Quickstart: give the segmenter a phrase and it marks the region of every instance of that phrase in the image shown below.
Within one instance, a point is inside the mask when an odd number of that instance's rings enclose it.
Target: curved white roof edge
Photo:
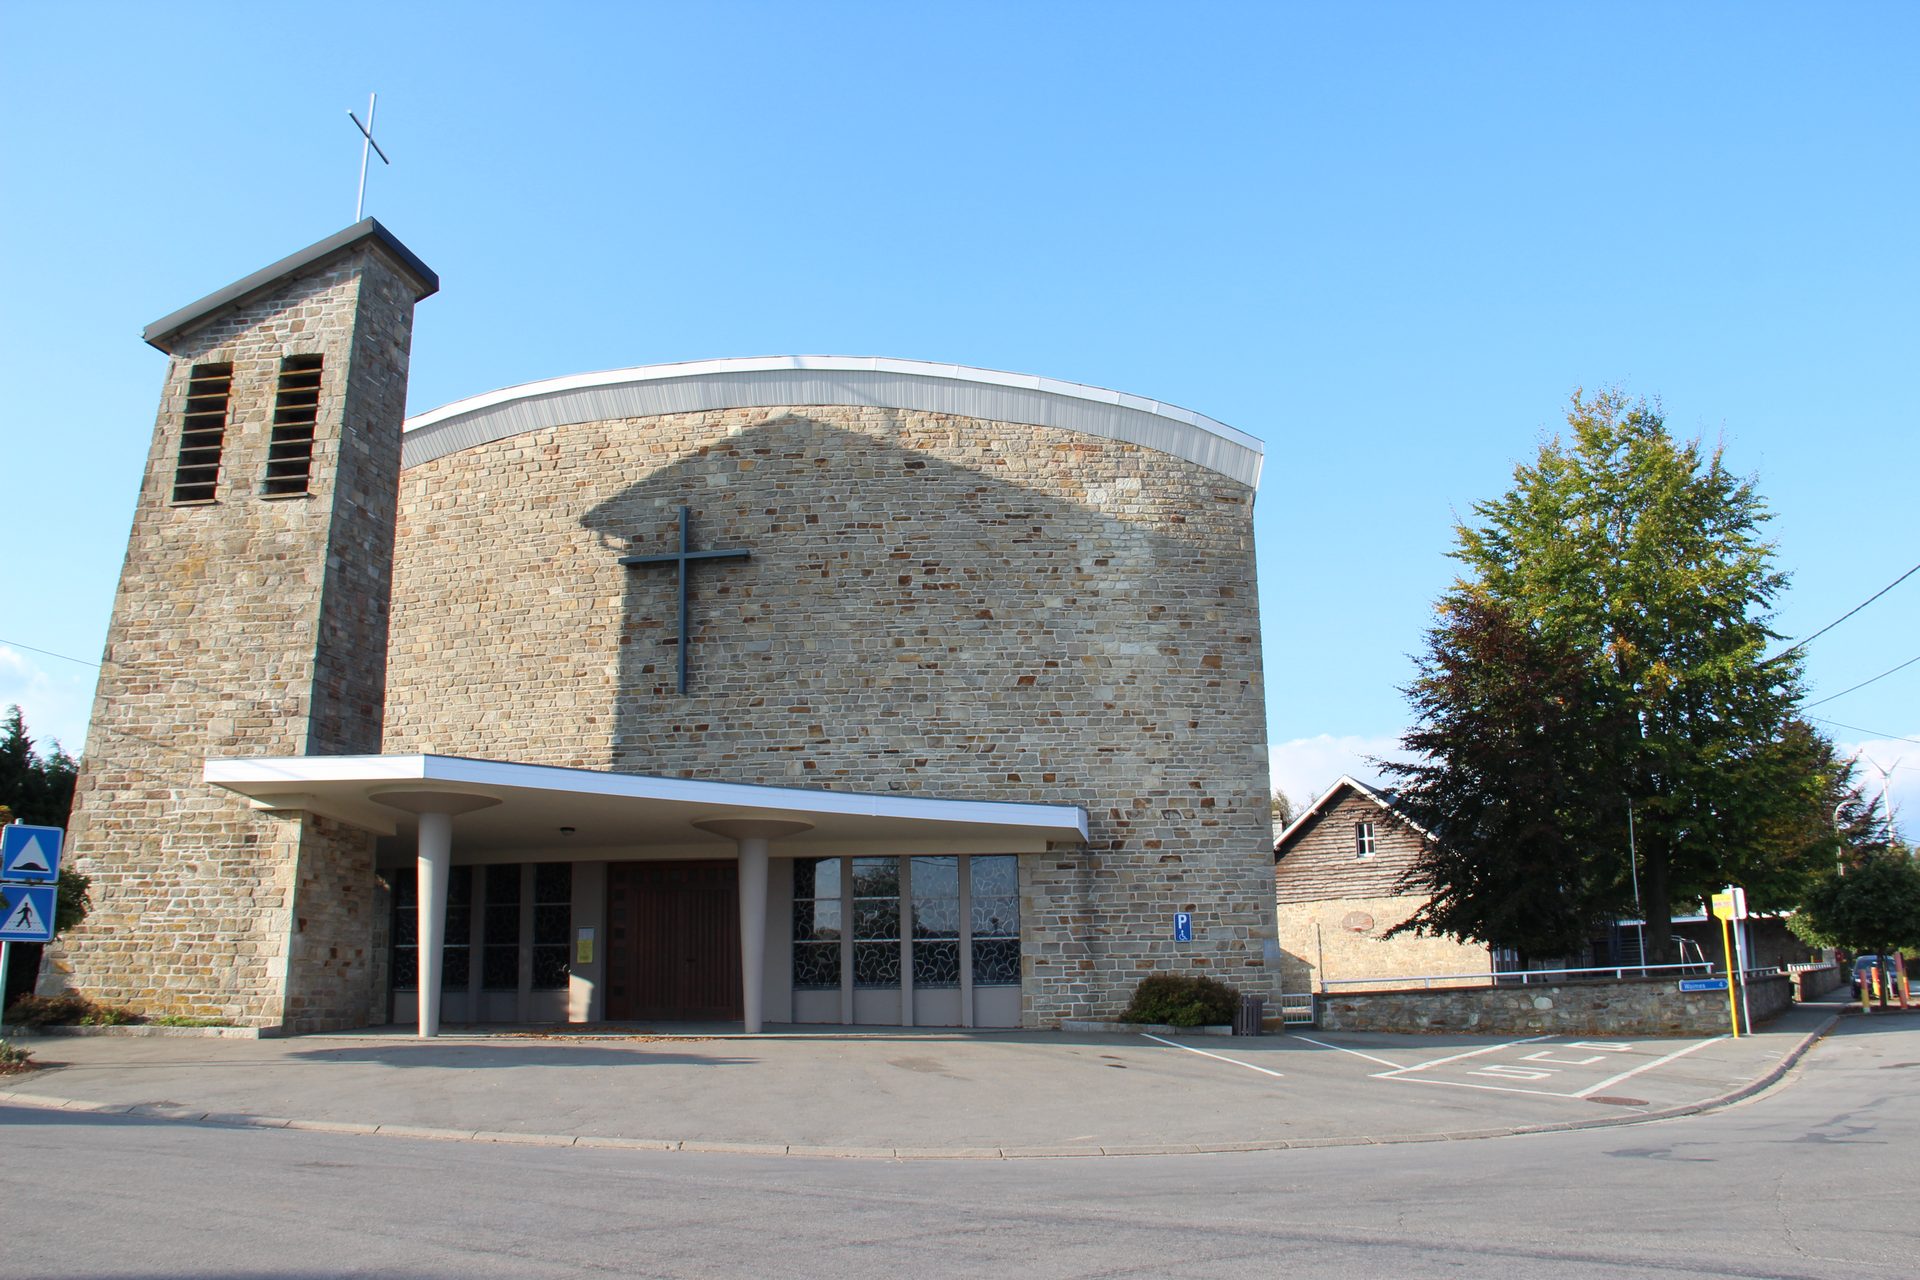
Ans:
[[[408,419],[404,425],[403,466],[414,465],[528,431],[579,422],[731,408],[821,405],[874,406],[938,412],[1067,429],[1143,445],[1193,461],[1253,488],[1258,486],[1264,450],[1259,439],[1193,411],[1117,391],[1030,375],[887,357],[775,356],[692,361],[572,375],[513,386],[456,401]]]

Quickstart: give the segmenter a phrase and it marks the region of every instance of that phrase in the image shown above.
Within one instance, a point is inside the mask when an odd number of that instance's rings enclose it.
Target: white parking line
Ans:
[[[1350,1048],[1319,1041],[1309,1037],[1295,1033],[1294,1038],[1319,1047],[1351,1054],[1375,1063],[1399,1070],[1401,1069],[1398,1064]]]
[[[1541,1035],[1488,1046],[1423,1062],[1407,1068],[1401,1069],[1409,1073],[1423,1071],[1429,1068],[1512,1047],[1516,1045],[1535,1042],[1551,1038],[1550,1035]]]
[[[1224,1056],[1177,1043],[1142,1031],[1142,1037],[1167,1046],[1188,1051],[1277,1078],[1283,1078],[1282,1073]]]
[[[1642,1072],[1665,1064],[1708,1045],[1729,1038],[1725,1036],[1717,1036],[1679,1050],[1653,1061],[1611,1077],[1570,1096],[1584,1098],[1600,1090],[1616,1084]]]

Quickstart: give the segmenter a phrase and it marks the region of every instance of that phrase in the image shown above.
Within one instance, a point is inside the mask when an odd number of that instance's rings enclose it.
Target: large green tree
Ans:
[[[1829,866],[1806,893],[1799,912],[1791,922],[1796,933],[1817,945],[1843,946],[1860,954],[1889,954],[1920,949],[1920,871],[1909,848],[1891,846],[1851,858],[1846,866]]]
[[[1554,872],[1542,881],[1475,882],[1487,868],[1468,843],[1447,852],[1448,830],[1435,832],[1437,851],[1416,868],[1410,885],[1463,901],[1463,883],[1489,904],[1508,894],[1507,915],[1585,916],[1590,927],[1626,905],[1630,815],[1644,918],[1657,921],[1745,869],[1779,821],[1778,787],[1800,678],[1797,654],[1766,657],[1779,638],[1767,625],[1773,603],[1786,582],[1762,533],[1768,515],[1751,481],[1729,473],[1718,450],[1672,439],[1656,406],[1610,391],[1572,398],[1565,434],[1544,445],[1501,498],[1474,506],[1475,520],[1458,526],[1455,556],[1466,570],[1442,602],[1442,622],[1429,639],[1429,663],[1445,666],[1463,620],[1494,616],[1533,646],[1531,664],[1512,665],[1494,651],[1470,680],[1482,690],[1541,680],[1540,661],[1554,665],[1552,715],[1541,710],[1542,739],[1556,744],[1546,757],[1518,754],[1507,768],[1487,768],[1428,732],[1447,728],[1412,691],[1420,722],[1407,742],[1429,758],[1407,774],[1412,805],[1441,785],[1479,789],[1490,808],[1540,807],[1542,779],[1562,779],[1536,827],[1556,826]],[[1444,931],[1500,942],[1501,920],[1485,912],[1453,921]],[[1669,958],[1667,930],[1649,932],[1652,958]],[[1552,935],[1570,937],[1574,923],[1565,919]]]

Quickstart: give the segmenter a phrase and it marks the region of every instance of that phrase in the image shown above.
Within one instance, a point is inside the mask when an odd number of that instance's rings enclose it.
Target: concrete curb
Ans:
[[[1653,1112],[1599,1117],[1589,1120],[1471,1130],[1382,1135],[1354,1135],[1205,1144],[1178,1143],[1075,1147],[871,1147],[630,1138],[588,1135],[545,1134],[294,1119],[198,1109],[171,1104],[108,1104],[17,1092],[0,1092],[0,1103],[51,1110],[137,1116],[143,1118],[236,1127],[520,1145],[838,1159],[929,1160],[999,1160],[1221,1154],[1337,1147],[1460,1141],[1633,1126],[1709,1112],[1751,1098],[1778,1083],[1840,1020],[1835,1014],[1800,1039],[1771,1070],[1743,1087],[1699,1102]]]

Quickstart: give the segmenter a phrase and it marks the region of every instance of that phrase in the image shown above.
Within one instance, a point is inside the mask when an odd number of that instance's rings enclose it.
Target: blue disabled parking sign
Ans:
[[[0,883],[0,942],[49,942],[53,935],[56,889],[52,887],[37,887]]]
[[[1190,912],[1176,912],[1174,916],[1174,941],[1179,942],[1192,942],[1192,917]]]
[[[57,882],[64,833],[62,828],[14,823],[0,828],[0,881],[34,884],[52,884]]]

